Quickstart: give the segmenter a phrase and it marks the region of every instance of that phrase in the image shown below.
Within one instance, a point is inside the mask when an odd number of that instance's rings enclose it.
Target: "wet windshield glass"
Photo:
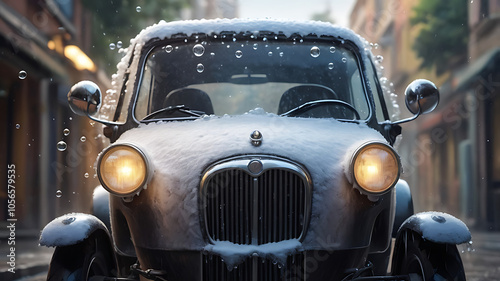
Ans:
[[[267,112],[289,116],[343,119],[347,120],[368,119],[369,109],[365,93],[358,59],[352,51],[340,44],[332,41],[317,40],[313,42],[302,40],[268,40],[264,39],[222,40],[211,38],[211,40],[193,40],[192,44],[187,40],[169,41],[153,48],[147,57],[143,65],[135,111],[135,117],[139,120],[150,120],[170,118],[191,118],[202,114],[229,115],[242,114],[257,108],[262,108]]]

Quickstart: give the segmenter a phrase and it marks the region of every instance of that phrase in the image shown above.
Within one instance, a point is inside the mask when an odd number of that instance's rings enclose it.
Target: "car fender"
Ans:
[[[59,217],[53,220],[45,226],[41,233],[39,241],[39,245],[50,247],[74,245],[90,237],[90,235],[98,230],[102,230],[108,238],[111,241],[108,229],[103,222],[93,215],[81,213],[71,213]]]
[[[407,219],[414,214],[414,210],[412,197],[410,188],[407,182],[403,179],[399,179],[395,187],[396,192],[395,215],[392,234],[392,237],[395,238],[397,234],[398,229],[402,226],[406,219]]]
[[[465,224],[459,219],[449,214],[438,212],[423,212],[413,215],[405,220],[398,231],[398,235],[406,230],[410,230],[415,232],[420,235],[424,239],[435,243],[444,244],[461,244],[469,242],[471,239],[471,233]]]

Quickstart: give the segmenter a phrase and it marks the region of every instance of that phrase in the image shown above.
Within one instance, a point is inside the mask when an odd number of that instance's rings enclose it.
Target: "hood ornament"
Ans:
[[[250,136],[250,141],[253,146],[260,146],[262,143],[263,137],[260,131],[256,130],[252,132]]]

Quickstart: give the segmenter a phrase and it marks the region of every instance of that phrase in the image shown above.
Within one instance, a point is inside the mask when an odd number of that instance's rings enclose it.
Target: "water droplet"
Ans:
[[[374,43],[373,46],[375,49],[378,49],[379,46],[378,43]]]
[[[282,52],[280,52],[279,55],[281,57],[283,57],[284,53]]]
[[[200,44],[196,44],[193,48],[193,52],[195,56],[199,57],[203,55],[205,50],[204,46]]]
[[[89,121],[89,123],[93,128],[95,124],[95,122],[93,121]]]
[[[109,46],[110,49],[113,50],[117,47],[116,46],[114,43],[110,43]]]
[[[56,197],[58,198],[62,197],[62,191],[61,190],[57,190],[56,193]]]
[[[381,77],[380,80],[380,81],[382,84],[386,84],[388,81],[389,80],[385,77]]]
[[[204,65],[200,63],[199,63],[196,68],[196,69],[198,73],[202,73],[204,70]]]
[[[27,72],[23,70],[21,70],[18,75],[19,79],[24,80],[27,76]]]
[[[89,173],[85,173],[84,176],[85,178],[89,178]]]
[[[81,136],[80,140],[81,142],[85,142],[86,141],[86,137],[85,136]]]
[[[69,117],[70,122],[73,118],[71,117]]]
[[[382,63],[383,59],[383,56],[382,55],[378,55],[377,54],[376,59],[379,63]]]
[[[20,129],[20,124],[17,124],[15,125],[16,129]]]
[[[242,57],[242,53],[243,54],[241,50],[237,50],[235,53],[236,58],[238,58],[238,59]]]
[[[337,49],[333,46],[329,48],[330,52],[330,53],[334,53],[336,50]]]
[[[266,36],[265,38],[264,36],[263,41],[266,42],[267,40]]]
[[[269,51],[268,54],[268,56],[272,56],[273,55],[272,51]]]
[[[310,51],[311,56],[315,58],[318,57],[319,57],[320,53],[320,49],[316,46],[313,46]]]
[[[70,134],[70,130],[67,128],[63,130],[63,132],[64,136],[68,136]]]
[[[257,50],[258,46],[258,44],[256,43],[253,44],[253,49],[256,50]]]
[[[165,47],[165,51],[168,53],[171,53],[173,49],[174,48],[170,45],[168,45]]]
[[[57,144],[57,149],[60,151],[65,151],[67,149],[67,145],[66,142],[62,141],[59,141]]]
[[[330,70],[334,68],[334,63],[330,62],[328,65],[328,69],[330,69]]]
[[[137,6],[136,8],[136,12],[138,12],[138,13],[142,11],[142,10],[141,6]]]
[[[342,60],[343,63],[346,63],[347,62],[347,58],[343,57]]]
[[[116,45],[117,48],[121,48],[123,44],[122,41],[118,41]]]

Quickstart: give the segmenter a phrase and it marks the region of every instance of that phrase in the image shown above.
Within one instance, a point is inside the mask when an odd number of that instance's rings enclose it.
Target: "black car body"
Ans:
[[[470,241],[470,233],[462,222],[447,214],[430,212],[414,215],[409,186],[399,178],[402,169],[398,154],[392,147],[401,130],[398,124],[409,120],[391,121],[387,98],[380,87],[376,63],[366,41],[351,31],[325,23],[235,19],[188,21],[158,24],[146,29],[133,39],[113,78],[113,87],[103,96],[96,84],[86,81],[76,84],[67,97],[74,111],[106,125],[105,133],[113,143],[99,155],[96,168],[102,187],[96,188],[94,205],[101,208],[93,214],[69,214],[54,220],[42,232],[41,245],[57,246],[48,275],[48,280],[148,280],[360,280],[376,276],[381,280],[419,280],[440,277],[450,280],[464,280],[463,268],[455,245]],[[416,116],[433,110],[438,101],[438,89],[429,81],[417,80],[408,87],[405,97],[408,107]],[[394,251],[390,245],[396,237]]]

